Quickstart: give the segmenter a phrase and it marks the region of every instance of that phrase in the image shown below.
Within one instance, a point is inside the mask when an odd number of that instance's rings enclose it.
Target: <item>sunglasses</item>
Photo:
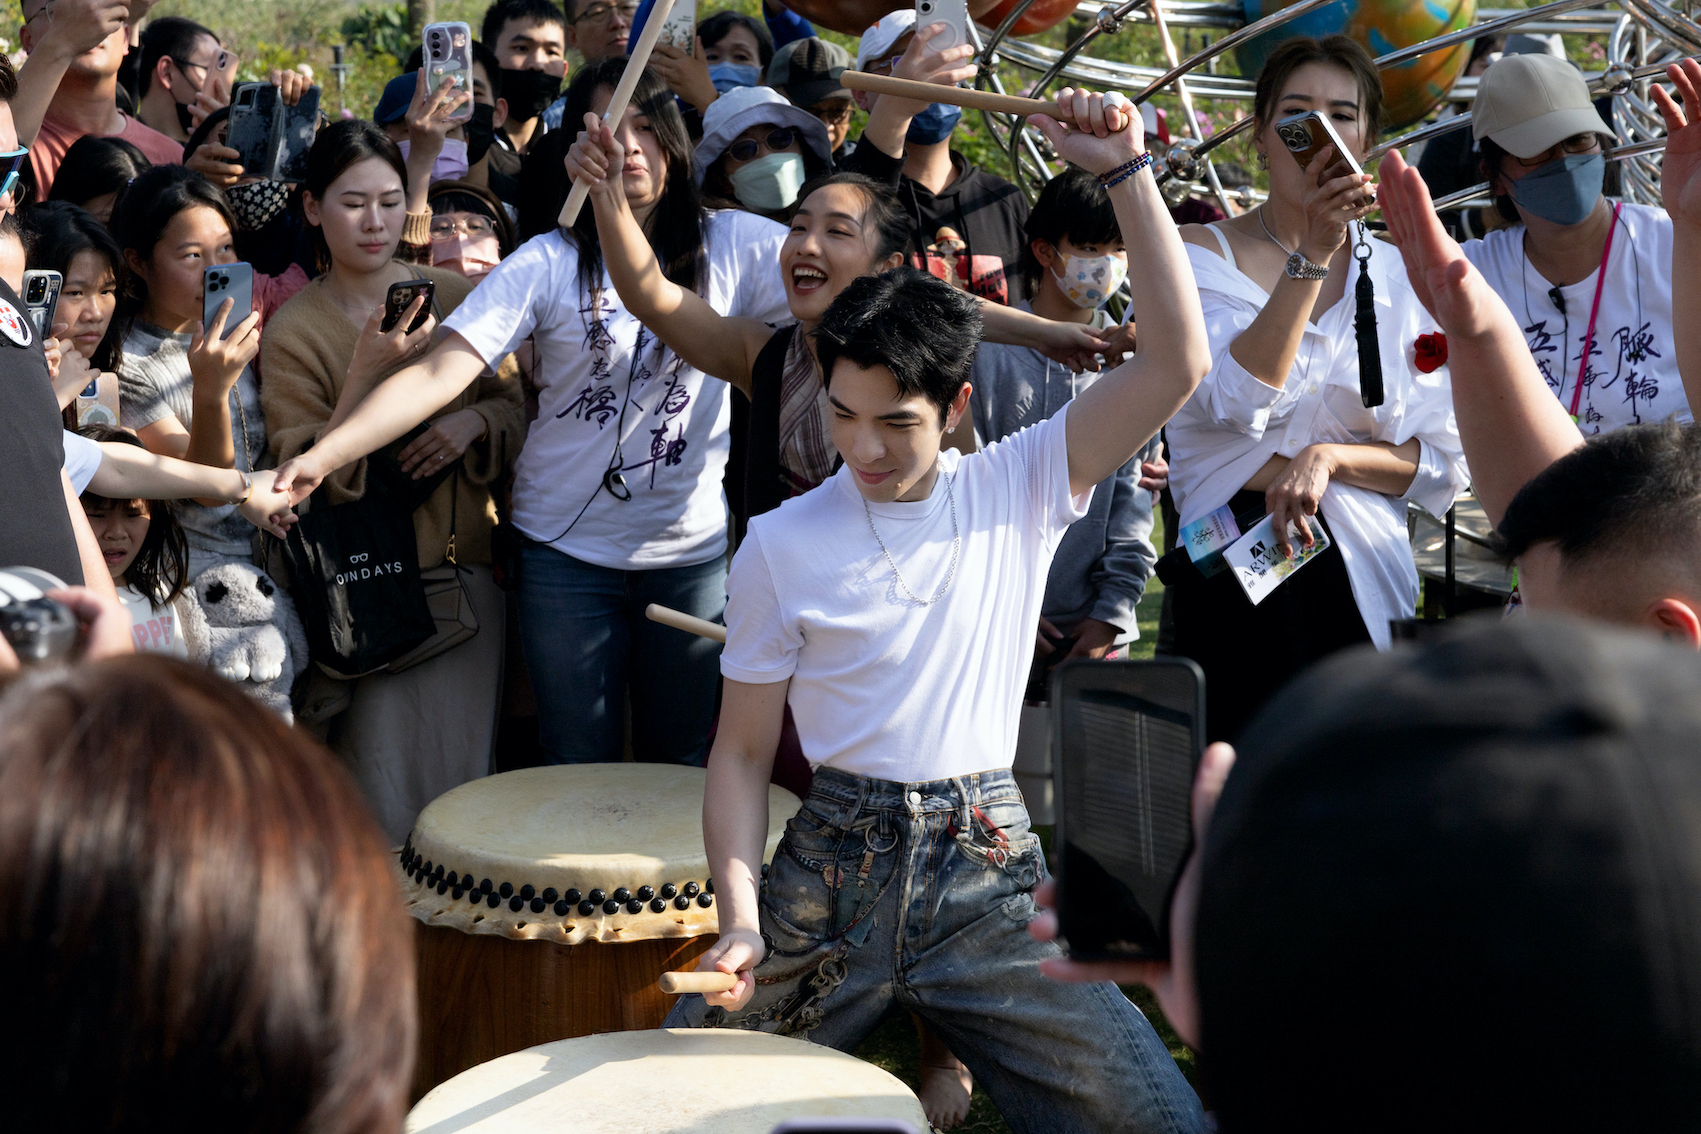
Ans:
[[[22,164],[27,158],[29,151],[27,147],[20,147],[16,150],[0,152],[0,170],[4,170],[4,175],[0,182],[0,198],[4,198],[16,189]]]
[[[764,146],[770,152],[786,151],[797,139],[799,132],[796,127],[782,127],[771,131],[763,141],[743,138],[733,141],[726,152],[736,161],[745,162],[753,160]]]

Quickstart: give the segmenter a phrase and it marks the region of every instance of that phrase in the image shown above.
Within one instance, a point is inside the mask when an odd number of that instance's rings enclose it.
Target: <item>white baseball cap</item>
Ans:
[[[694,172],[697,183],[701,186],[708,167],[725,152],[744,130],[759,124],[794,127],[799,130],[805,142],[827,166],[831,166],[831,144],[825,126],[811,113],[793,105],[780,93],[769,87],[745,87],[733,89],[718,97],[703,116],[704,137],[694,150]]]
[[[1472,109],[1472,138],[1480,142],[1485,136],[1512,155],[1526,159],[1538,156],[1565,139],[1581,133],[1615,134],[1595,109],[1580,71],[1567,60],[1544,54],[1505,55],[1482,73]]]
[[[892,47],[904,34],[913,30],[916,24],[916,16],[913,8],[901,8],[889,13],[865,30],[859,41],[855,63],[858,71],[864,70],[867,62],[880,59],[887,55]]]

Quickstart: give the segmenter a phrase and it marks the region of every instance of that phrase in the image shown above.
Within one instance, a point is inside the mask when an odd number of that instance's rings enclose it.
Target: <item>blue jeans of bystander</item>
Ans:
[[[725,560],[718,558],[702,564],[642,571],[610,569],[586,563],[546,545],[530,542],[523,546],[519,593],[519,619],[523,650],[538,708],[541,745],[552,763],[620,762],[629,696],[634,754],[639,761],[704,765],[719,683],[719,644],[648,620],[643,611],[652,602],[718,622],[725,608]]]
[[[757,990],[738,1014],[707,1006],[700,996],[683,996],[667,1020],[667,1026],[728,1026],[790,1034],[847,1051],[858,1046],[894,1001],[926,1019],[986,1089],[1013,1131],[1055,1134],[1203,1130],[1202,1105],[1144,1015],[1112,984],[1062,984],[1043,976],[1038,961],[1059,954],[1055,944],[1034,941],[1025,930],[1036,911],[1030,890],[1045,876],[1043,855],[1012,775],[1004,769],[938,782],[897,783],[820,768],[804,806],[790,822],[763,885],[759,912],[768,954],[756,970]]]

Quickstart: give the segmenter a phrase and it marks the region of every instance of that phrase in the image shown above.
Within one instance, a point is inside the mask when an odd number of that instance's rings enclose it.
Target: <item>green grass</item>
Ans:
[[[915,1029],[907,1012],[893,1008],[855,1054],[891,1073],[914,1089],[919,1085],[920,1053]],[[1126,986],[1123,990],[1148,1017],[1186,1077],[1192,1082],[1196,1071],[1194,1053],[1184,1045],[1163,1016],[1153,995],[1142,986]],[[1137,611],[1140,638],[1131,646],[1130,656],[1138,659],[1151,658],[1157,638],[1159,614],[1162,606],[1163,584],[1153,575]],[[969,1118],[957,1129],[968,1134],[1007,1134],[1009,1128],[978,1083],[973,1093]],[[1160,514],[1152,538],[1155,546],[1162,548],[1162,518]],[[1035,828],[1049,847],[1051,828]]]

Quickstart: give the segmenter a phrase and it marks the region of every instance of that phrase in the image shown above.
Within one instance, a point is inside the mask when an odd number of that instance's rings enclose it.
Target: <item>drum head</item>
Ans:
[[[928,1126],[917,1098],[900,1080],[874,1065],[824,1046],[764,1033],[722,1029],[681,1029],[616,1033],[562,1041],[527,1049],[470,1069],[434,1089],[415,1106],[406,1123],[408,1134],[498,1134],[765,1134],[785,1119],[811,1117],[902,1118],[924,1131]]]

